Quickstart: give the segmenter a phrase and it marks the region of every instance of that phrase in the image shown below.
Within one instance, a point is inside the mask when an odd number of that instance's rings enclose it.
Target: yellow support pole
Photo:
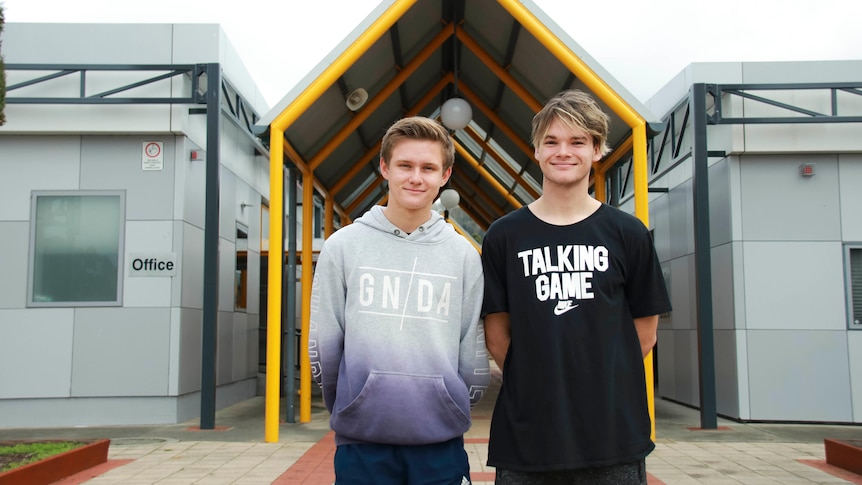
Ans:
[[[302,243],[301,265],[302,269],[301,280],[302,296],[300,353],[300,423],[306,423],[311,421],[311,368],[308,347],[309,336],[311,291],[313,272],[313,210],[314,180],[313,173],[310,169],[303,177],[302,192],[303,196]]]
[[[269,218],[270,234],[268,250],[269,258],[268,270],[266,371],[265,408],[265,442],[273,443],[279,441],[279,421],[281,358],[281,317],[282,271],[281,256],[283,252],[283,239],[281,235],[283,231],[283,144],[284,136],[283,132],[272,129],[270,133],[270,203]]]

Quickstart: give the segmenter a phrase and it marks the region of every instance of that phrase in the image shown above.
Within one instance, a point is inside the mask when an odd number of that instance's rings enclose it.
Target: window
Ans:
[[[122,256],[125,209],[123,192],[84,191],[68,192],[33,192],[31,199],[31,215],[28,302],[29,306],[119,306],[122,302]]]
[[[238,311],[247,311],[248,278],[248,267],[247,263],[248,245],[248,228],[240,223],[236,223],[236,256],[234,284],[234,308]]]
[[[855,328],[862,329],[862,245],[846,246],[846,267],[845,271],[847,283],[848,316],[849,328]]]

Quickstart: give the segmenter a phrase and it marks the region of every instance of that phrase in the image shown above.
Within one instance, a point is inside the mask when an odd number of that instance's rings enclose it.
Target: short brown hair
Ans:
[[[443,157],[443,172],[454,165],[455,151],[454,146],[448,131],[440,123],[433,119],[420,116],[415,116],[400,119],[391,126],[383,136],[381,148],[381,157],[388,166],[394,147],[403,140],[422,140],[440,143]]]
[[[610,150],[607,144],[610,118],[599,106],[593,97],[581,90],[566,90],[551,98],[535,116],[532,121],[532,142],[534,147],[538,147],[554,120],[558,120],[569,129],[578,128],[591,135],[594,146],[599,147],[601,156],[607,154]]]

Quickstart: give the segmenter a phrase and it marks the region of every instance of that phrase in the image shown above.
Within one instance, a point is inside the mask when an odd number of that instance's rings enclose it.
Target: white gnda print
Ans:
[[[558,300],[554,310],[554,315],[561,315],[575,308],[579,305],[576,301],[593,299],[592,284],[594,273],[607,271],[609,264],[609,257],[607,248],[603,246],[581,245],[559,245],[555,247],[547,246],[522,251],[517,254],[522,263],[524,278],[534,278],[536,297],[538,301]]]
[[[419,258],[415,258],[411,271],[405,271],[378,267],[360,266],[359,285],[359,303],[362,308],[358,313],[370,313],[382,316],[398,318],[400,322],[399,329],[403,329],[405,321],[414,320],[423,320],[447,324],[452,297],[452,284],[458,277],[451,275],[417,272],[416,267]]]

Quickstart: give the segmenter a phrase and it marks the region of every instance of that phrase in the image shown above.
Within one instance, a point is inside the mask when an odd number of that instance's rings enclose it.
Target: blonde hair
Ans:
[[[566,90],[551,98],[535,116],[532,121],[532,143],[534,147],[538,147],[554,120],[559,120],[566,128],[571,129],[577,128],[591,135],[594,146],[598,148],[602,157],[610,151],[607,141],[610,121],[610,117],[601,109],[593,97],[581,90]]]

